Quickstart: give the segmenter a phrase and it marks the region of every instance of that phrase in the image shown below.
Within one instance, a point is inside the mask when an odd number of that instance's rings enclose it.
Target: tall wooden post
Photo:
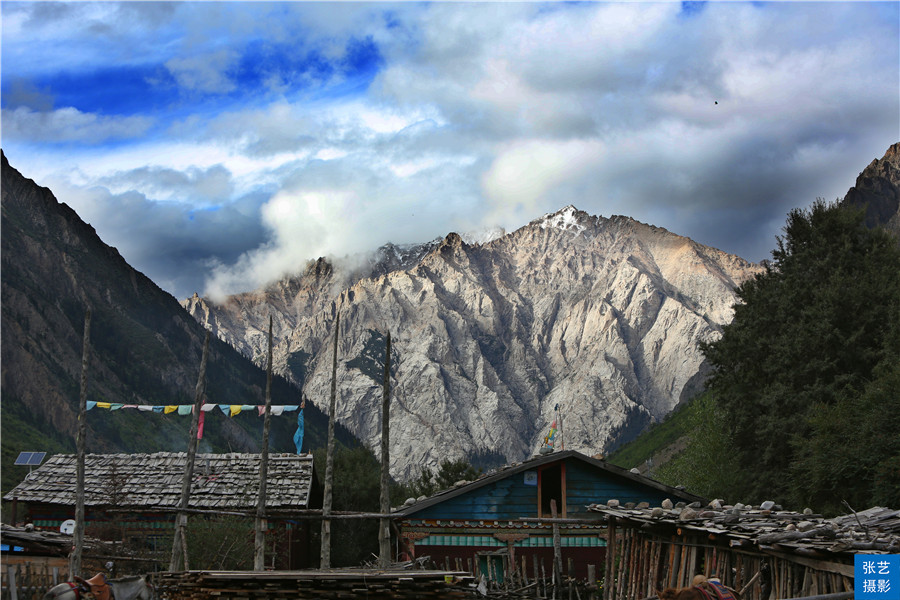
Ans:
[[[340,316],[338,311],[336,318],[335,327],[332,376],[329,417],[327,435],[326,466],[323,500],[322,516],[320,568],[325,569],[330,568],[331,532],[332,491],[333,479],[334,447],[334,429],[336,410],[336,382],[338,339]]]
[[[386,340],[385,360],[383,384],[382,419],[381,454],[381,483],[380,510],[383,515],[388,514],[390,510],[389,471],[390,460],[389,453],[390,368],[391,340],[390,332],[388,332]],[[391,560],[390,535],[390,518],[382,517],[379,523],[379,568],[386,569],[390,566]]]
[[[273,351],[272,317],[270,314],[268,337],[268,358],[263,437],[260,461],[260,477],[256,523],[254,566],[255,572],[264,570],[265,548],[265,534],[267,527],[267,521],[265,517],[265,508],[267,491],[268,452],[270,424]]]
[[[565,451],[564,428],[562,412],[559,411],[559,407],[557,403],[556,407],[557,409],[557,414],[559,426],[558,430],[559,430],[561,450]]]
[[[550,502],[551,508],[551,515],[554,520],[552,525],[554,557],[553,566],[553,571],[556,584],[561,586],[562,563],[560,528],[559,524],[556,520],[558,516],[556,500],[552,498]]]
[[[76,500],[74,540],[74,549],[71,557],[70,572],[72,576],[80,574],[81,568],[84,538],[85,520],[85,448],[86,426],[87,378],[90,345],[91,309],[87,308],[85,315],[83,341],[82,369],[78,419],[77,423],[76,446],[77,455],[76,464]]]
[[[206,331],[198,380],[195,389],[194,406],[181,492],[180,509],[187,509],[189,505],[189,500],[198,440],[199,420],[202,409],[205,390],[206,372],[209,350],[210,332]],[[179,511],[176,516],[176,520],[173,538],[172,554],[170,560],[169,571],[177,571],[179,559],[183,560],[183,570],[189,570],[185,528],[186,530],[187,513]]]

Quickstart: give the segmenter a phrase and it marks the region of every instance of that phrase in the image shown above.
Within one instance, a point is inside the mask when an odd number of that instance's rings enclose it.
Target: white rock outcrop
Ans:
[[[736,286],[759,270],[758,265],[626,217],[596,218],[569,206],[511,233],[469,245],[457,234],[417,247],[386,247],[377,258],[351,269],[319,258],[301,273],[258,291],[234,296],[219,306],[196,296],[182,303],[188,311],[220,337],[263,366],[269,313],[275,315],[276,370],[301,385],[308,399],[327,411],[331,380],[331,346],[336,313],[340,313],[337,419],[373,448],[379,445],[382,360],[385,332],[392,335],[391,471],[395,477],[407,478],[446,459],[462,458],[514,462],[535,452],[560,408],[564,446],[590,454],[603,453],[638,434],[648,423],[663,418],[686,396],[697,390],[705,371],[699,342],[714,339],[731,319]]]

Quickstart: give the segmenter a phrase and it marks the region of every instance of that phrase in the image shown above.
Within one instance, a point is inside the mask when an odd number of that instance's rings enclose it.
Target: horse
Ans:
[[[154,600],[153,587],[142,577],[136,576],[116,579],[109,579],[107,583],[112,593],[113,600]],[[80,600],[85,587],[76,582],[65,582],[50,588],[41,600]]]
[[[698,575],[694,577],[692,586],[678,589],[670,587],[665,589],[657,594],[659,600],[741,600],[740,595],[734,590],[725,586],[716,579],[707,580],[705,576]]]

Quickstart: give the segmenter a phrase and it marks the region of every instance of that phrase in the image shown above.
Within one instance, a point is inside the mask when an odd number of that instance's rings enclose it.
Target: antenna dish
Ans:
[[[60,526],[60,532],[64,534],[71,535],[75,532],[76,521],[73,519],[69,519],[62,522]]]

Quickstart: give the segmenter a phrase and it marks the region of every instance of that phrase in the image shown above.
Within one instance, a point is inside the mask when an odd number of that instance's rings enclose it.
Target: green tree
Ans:
[[[725,327],[721,338],[702,347],[714,370],[707,385],[727,417],[728,430],[741,477],[731,491],[747,499],[767,497],[781,502],[815,499],[826,502],[816,490],[836,495],[850,483],[847,470],[833,469],[825,463],[811,472],[836,428],[849,427],[850,422],[836,423],[855,410],[868,411],[882,398],[874,382],[891,374],[885,366],[897,357],[897,321],[900,314],[900,254],[896,240],[880,229],[866,229],[862,212],[819,200],[806,210],[793,209],[764,272],[740,286],[733,322]],[[848,457],[863,451],[889,452],[890,445],[871,444],[862,434],[863,428],[844,443]],[[887,469],[886,457],[859,455],[859,461],[873,460]]]
[[[350,448],[339,445],[335,449],[334,462],[333,501],[333,510],[338,511],[369,512],[378,512],[380,508],[380,464],[372,452],[360,444]],[[331,556],[332,566],[358,566],[378,553],[378,540],[377,519],[356,520],[336,520],[332,521],[332,543]],[[325,462],[325,448],[313,451],[315,464],[322,466]]]
[[[477,469],[464,459],[442,461],[437,472],[433,473],[430,468],[424,468],[420,476],[404,485],[398,486],[396,493],[400,496],[417,498],[423,496],[430,496],[449,488],[459,481],[473,481],[481,475],[481,469]]]
[[[812,411],[810,436],[796,439],[795,445],[798,457],[793,469],[794,479],[797,483],[796,495],[803,504],[820,504],[820,509],[829,513],[846,512],[840,502],[845,499],[853,508],[866,508],[872,505],[900,506],[900,396],[900,357],[888,354],[889,358],[878,365],[873,378],[859,394],[853,389],[845,391],[839,402],[830,406],[818,405]]]
[[[687,426],[689,433],[686,448],[677,456],[660,467],[655,475],[659,481],[674,486],[682,485],[691,492],[711,498],[724,498],[736,487],[738,472],[728,433],[728,423],[726,414],[708,392],[693,399],[685,409],[688,413]]]

